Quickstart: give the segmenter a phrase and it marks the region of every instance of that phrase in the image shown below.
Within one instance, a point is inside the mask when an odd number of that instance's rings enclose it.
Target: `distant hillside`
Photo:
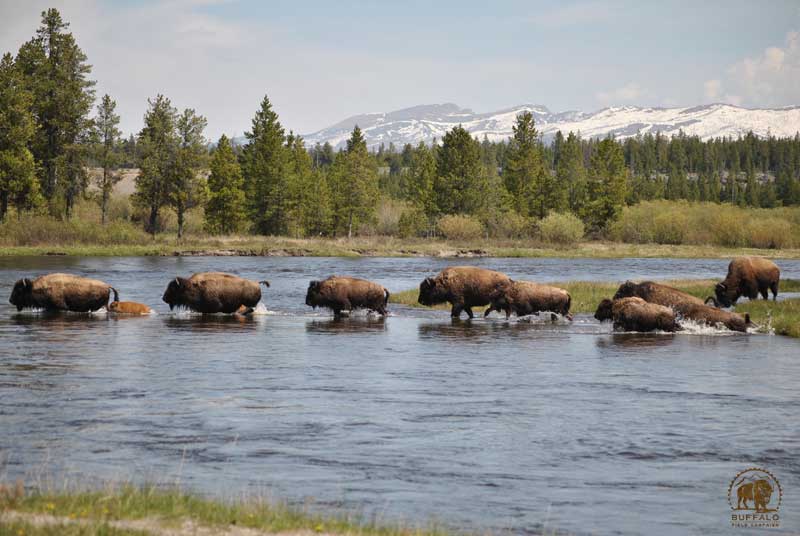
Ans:
[[[736,137],[752,131],[759,136],[773,135],[779,137],[794,136],[800,129],[800,106],[775,109],[750,109],[724,104],[713,104],[688,108],[648,108],[628,106],[607,108],[591,113],[576,111],[554,113],[545,107],[537,105],[522,105],[496,112],[477,114],[454,103],[418,106],[386,113],[373,113],[354,116],[314,133],[304,136],[307,146],[328,142],[336,148],[342,147],[356,124],[360,126],[370,147],[392,143],[399,147],[407,143],[431,142],[442,137],[447,131],[460,124],[475,136],[493,141],[505,140],[512,135],[512,127],[518,114],[527,110],[534,114],[537,128],[548,141],[558,130],[578,132],[585,137],[603,137],[610,134],[620,139],[649,132],[673,135],[680,131],[706,139],[725,136]]]

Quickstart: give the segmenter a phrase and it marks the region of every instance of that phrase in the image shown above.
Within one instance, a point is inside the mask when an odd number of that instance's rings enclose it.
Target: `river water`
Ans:
[[[336,273],[374,279],[393,291],[409,289],[448,264],[475,264],[505,271],[512,277],[542,281],[690,278],[721,278],[728,263],[720,260],[640,259],[600,260],[549,259],[215,258],[179,257],[127,258],[5,257],[0,266],[0,478],[133,481],[172,484],[219,497],[265,494],[314,508],[352,510],[386,521],[424,522],[435,520],[456,529],[534,533],[561,530],[579,534],[731,534],[727,489],[735,474],[754,465],[770,470],[782,483],[781,532],[800,533],[800,341],[782,337],[704,331],[688,334],[616,334],[587,315],[577,315],[574,323],[506,320],[500,316],[452,323],[447,312],[390,305],[391,316],[383,320],[361,314],[339,321],[303,305],[308,281]],[[15,279],[59,270],[101,279],[120,289],[122,299],[146,302],[159,313],[148,317],[116,318],[105,315],[19,313],[6,302]],[[159,297],[172,277],[215,269],[271,282],[259,314],[249,318],[171,314]],[[800,278],[800,261],[778,261],[784,277]]]

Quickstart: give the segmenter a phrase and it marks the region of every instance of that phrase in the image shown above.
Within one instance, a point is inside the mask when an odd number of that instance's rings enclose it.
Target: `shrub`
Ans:
[[[484,229],[478,220],[462,215],[447,215],[439,219],[437,226],[440,233],[446,238],[452,240],[473,240],[481,237]]]
[[[771,249],[779,249],[791,245],[790,241],[792,234],[792,226],[788,221],[776,218],[766,218],[757,220],[754,219],[749,222],[745,230],[749,247]]]
[[[585,231],[584,223],[574,215],[570,213],[551,213],[539,222],[539,232],[543,241],[555,244],[573,244],[578,242],[584,237]]]
[[[504,239],[512,239],[525,238],[531,236],[532,225],[531,221],[523,216],[514,211],[508,211],[506,212],[493,212],[490,216],[486,218],[485,224],[487,232],[490,237]]]
[[[398,235],[403,238],[407,238],[423,236],[429,231],[428,219],[424,212],[418,208],[409,208],[404,211],[400,217],[398,224]]]

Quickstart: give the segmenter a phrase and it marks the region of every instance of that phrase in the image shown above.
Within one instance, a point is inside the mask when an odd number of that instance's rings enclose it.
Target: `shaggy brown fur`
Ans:
[[[695,304],[702,305],[705,303],[701,299],[669,286],[648,281],[640,283],[635,283],[627,281],[619,287],[613,298],[614,300],[627,297],[639,297],[648,302],[672,308],[677,311],[683,306],[687,304]]]
[[[117,314],[144,315],[150,314],[154,311],[151,308],[144,304],[128,301],[113,301],[108,306],[108,311]]]
[[[26,278],[16,281],[9,301],[20,311],[24,308],[40,308],[48,310],[57,310],[81,312],[95,311],[107,305],[112,291],[117,301],[118,297],[117,290],[104,282],[68,274],[56,273],[39,277],[33,280]]]
[[[686,304],[678,309],[679,314],[681,318],[691,319],[696,322],[712,326],[723,325],[733,331],[746,332],[748,327],[752,326],[749,314],[743,316],[739,314],[721,310],[715,307],[703,304]]]
[[[335,316],[340,316],[343,310],[350,311],[357,309],[367,309],[383,315],[388,314],[386,309],[390,293],[387,289],[376,283],[362,279],[343,276],[331,276],[321,281],[311,281],[309,285],[305,303],[313,308],[320,307],[325,307],[333,310]]]
[[[188,278],[177,277],[169,283],[162,299],[169,305],[171,310],[176,306],[185,308],[202,313],[236,313],[243,304],[248,314],[257,305],[262,296],[259,283],[269,287],[268,281],[255,282],[230,274],[215,272],[197,273]]]
[[[470,319],[474,317],[471,307],[487,305],[502,298],[511,284],[511,279],[502,273],[478,267],[463,266],[459,267],[450,267],[443,270],[435,277],[428,277],[420,284],[419,303],[428,306],[448,302],[452,305],[451,314],[452,318],[459,318],[462,311],[466,311]]]
[[[719,306],[729,307],[737,302],[741,296],[745,296],[752,300],[757,298],[759,293],[766,300],[771,289],[774,301],[777,297],[780,277],[780,270],[772,261],[758,257],[737,257],[730,262],[726,279],[715,286],[716,299],[709,297],[706,302],[710,300]]]
[[[594,317],[600,320],[613,319],[615,329],[627,331],[647,332],[657,330],[672,332],[680,330],[676,320],[676,315],[672,308],[648,302],[638,297],[627,297],[613,300],[606,299],[601,302]]]
[[[519,317],[538,313],[544,311],[560,314],[571,320],[573,319],[569,313],[571,298],[566,290],[556,287],[538,284],[533,282],[512,280],[505,293],[498,299],[493,301],[484,313],[485,318],[493,311],[505,311],[507,319],[513,311]],[[556,315],[552,313],[552,320],[556,319]]]

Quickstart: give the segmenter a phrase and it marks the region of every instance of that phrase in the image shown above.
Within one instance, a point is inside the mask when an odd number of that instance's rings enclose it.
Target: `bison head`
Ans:
[[[315,308],[321,305],[322,298],[320,294],[321,285],[321,281],[311,281],[309,285],[307,293],[305,302],[307,306],[311,306]]]
[[[603,299],[598,306],[594,316],[596,320],[603,321],[612,319],[612,308],[613,304],[612,300],[608,299]]]
[[[11,304],[16,306],[17,310],[20,311],[24,308],[32,306],[32,280],[25,278],[17,281],[14,286],[9,301]]]
[[[188,289],[189,282],[186,278],[177,277],[169,283],[162,297],[163,301],[168,304],[171,311],[176,306],[187,306],[188,304],[185,296]]]
[[[616,299],[638,296],[638,291],[639,285],[631,281],[625,281],[618,289],[613,298]],[[610,316],[607,318],[611,318]],[[610,308],[609,311],[610,314]]]
[[[447,301],[447,291],[441,285],[437,285],[436,279],[428,276],[420,285],[418,301],[421,305],[430,306]]]
[[[717,302],[723,307],[729,307],[733,304],[728,289],[727,284],[723,282],[719,282],[715,287],[715,293]]]

